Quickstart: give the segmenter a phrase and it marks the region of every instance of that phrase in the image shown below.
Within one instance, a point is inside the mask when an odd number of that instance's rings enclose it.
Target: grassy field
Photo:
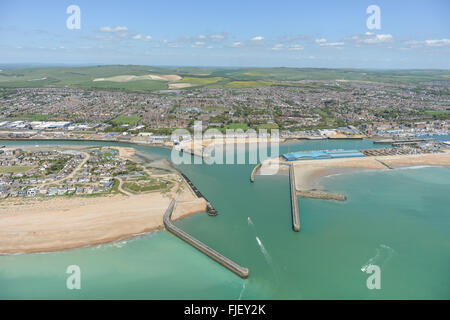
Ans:
[[[278,129],[278,125],[274,123],[268,123],[266,124],[262,124],[257,127],[258,130],[264,129],[269,130],[274,129]]]
[[[5,118],[5,120],[13,121],[18,120],[22,120],[41,121],[47,121],[54,117],[54,115],[40,114],[19,114],[12,117]]]
[[[221,77],[210,77],[204,76],[206,77],[185,77],[181,80],[180,80],[175,83],[189,83],[197,85],[207,85],[219,82],[220,81],[226,80],[225,78]]]
[[[11,173],[21,173],[26,172],[35,167],[32,166],[4,166],[0,167],[0,174]]]
[[[245,123],[231,123],[224,126],[225,129],[232,129],[234,130],[239,129],[246,130],[248,129],[248,125]]]
[[[275,85],[278,83],[266,81],[231,81],[225,85],[225,87],[230,88],[247,88],[262,87]]]
[[[301,68],[238,68],[234,69],[183,67],[164,68],[148,66],[130,65],[112,65],[110,66],[68,67],[51,67],[20,69],[5,69],[0,72],[0,88],[54,87],[67,87],[106,90],[112,90],[146,92],[167,89],[169,84],[165,81],[155,80],[137,80],[125,82],[99,81],[92,81],[98,78],[105,78],[123,75],[132,75],[139,76],[151,74],[176,74],[184,78],[174,83],[190,83],[197,87],[211,87],[244,88],[277,85],[305,85],[281,83],[279,81],[320,80],[338,80],[417,84],[432,81],[448,81],[450,74],[450,70],[373,70],[351,69]],[[1,90],[0,97],[7,95],[10,91]]]
[[[137,125],[142,118],[137,116],[119,116],[109,122],[113,123],[111,124],[118,125],[123,125],[127,124],[131,126],[133,126]]]
[[[152,180],[145,183],[141,183],[127,182],[123,184],[123,188],[134,193],[145,192],[154,191],[164,189],[170,186],[171,184],[170,182],[164,183]]]

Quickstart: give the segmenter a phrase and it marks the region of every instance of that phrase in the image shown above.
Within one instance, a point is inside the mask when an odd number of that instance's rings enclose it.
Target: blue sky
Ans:
[[[46,1],[0,0],[0,63],[114,64],[178,65],[195,66],[250,66],[269,67],[278,66],[301,67],[404,68],[439,68],[450,69],[450,0],[409,1],[398,0],[384,1],[377,0],[307,1],[228,0],[224,1],[204,0],[180,1],[144,1],[64,0]],[[66,26],[66,21],[70,15],[65,12],[69,5],[78,5],[81,10],[81,29],[70,30]],[[381,29],[368,29],[366,7],[377,4],[381,13]]]

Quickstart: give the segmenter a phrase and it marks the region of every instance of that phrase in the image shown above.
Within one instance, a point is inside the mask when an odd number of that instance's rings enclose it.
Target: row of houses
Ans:
[[[35,197],[40,195],[43,196],[61,196],[77,194],[78,195],[87,195],[97,193],[102,193],[110,191],[113,185],[113,179],[104,181],[97,185],[74,186],[68,187],[33,187],[28,189],[16,190],[9,190],[8,188],[0,186],[0,198],[13,197]]]

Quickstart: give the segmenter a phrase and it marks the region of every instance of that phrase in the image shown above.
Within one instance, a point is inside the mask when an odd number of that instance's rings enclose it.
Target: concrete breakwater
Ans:
[[[198,198],[204,198],[207,204],[207,211],[208,215],[212,216],[216,216],[218,213],[217,211],[208,200],[196,187],[192,182],[185,174],[180,171],[180,174],[184,179],[188,185],[194,193]]]
[[[297,191],[297,196],[308,198],[320,199],[331,200],[344,201],[346,200],[346,196],[340,194],[332,193],[316,190],[304,190],[300,191]]]
[[[203,253],[242,278],[247,278],[249,273],[248,269],[240,266],[234,262],[220,254],[200,241],[173,225],[170,219],[173,211],[176,204],[176,200],[172,200],[169,206],[164,215],[163,221],[165,226],[167,230]]]
[[[259,170],[262,164],[263,163],[258,163],[253,169],[251,173],[250,180],[253,183],[255,179],[255,175],[257,171],[258,170]]]
[[[295,181],[294,166],[290,164],[289,169],[290,193],[291,199],[291,208],[292,220],[293,230],[297,232],[301,231],[300,230],[300,225],[299,214],[297,198],[296,186]]]

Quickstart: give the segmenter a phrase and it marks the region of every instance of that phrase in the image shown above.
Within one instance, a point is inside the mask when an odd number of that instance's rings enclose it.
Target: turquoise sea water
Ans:
[[[165,230],[126,240],[104,245],[53,253],[8,256],[0,256],[0,299],[30,298],[85,299],[240,299],[409,299],[450,299],[450,168],[426,167],[393,170],[382,172],[365,172],[328,176],[321,181],[327,189],[345,194],[349,200],[341,202],[312,199],[299,199],[300,217],[302,228],[300,233],[293,232],[291,226],[288,179],[286,175],[257,176],[254,185],[248,181],[253,165],[182,165],[178,167],[186,174],[219,211],[218,217],[210,217],[202,213],[177,221],[177,225],[229,258],[250,269],[250,278],[243,280]],[[291,143],[281,146],[281,152],[339,148],[352,149],[374,147],[370,141],[325,141]],[[369,264],[375,264],[381,267],[381,290],[368,290],[366,285],[367,274],[360,269]],[[66,268],[70,265],[80,265],[82,290],[66,290]],[[170,157],[170,150],[131,145],[148,158]],[[35,145],[61,144],[106,145],[111,143],[97,143],[30,141],[20,143]]]

